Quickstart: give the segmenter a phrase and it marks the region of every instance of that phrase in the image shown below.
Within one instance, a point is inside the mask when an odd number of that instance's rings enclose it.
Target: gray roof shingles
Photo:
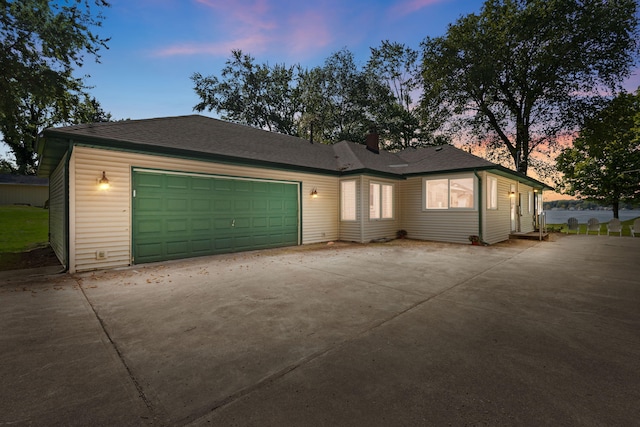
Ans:
[[[44,132],[45,138],[58,138],[91,141],[97,145],[131,144],[129,148],[147,150],[162,149],[199,155],[221,156],[230,159],[275,164],[284,167],[298,167],[334,173],[354,173],[358,171],[369,171],[402,176],[412,174],[424,174],[456,170],[483,169],[499,168],[506,171],[507,169],[449,145],[405,150],[397,153],[380,150],[379,155],[368,150],[365,145],[344,141],[331,145],[310,142],[300,138],[268,131],[198,115],[183,116],[78,125],[48,129]]]

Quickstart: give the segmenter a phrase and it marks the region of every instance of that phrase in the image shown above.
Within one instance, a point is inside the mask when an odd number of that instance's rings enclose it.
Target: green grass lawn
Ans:
[[[624,221],[621,222],[622,226],[622,236],[631,236],[630,227],[636,218],[635,218]],[[559,231],[563,232],[563,233],[567,231],[567,224],[547,224],[547,229],[550,231]],[[600,235],[607,235],[607,223],[600,223]],[[587,224],[579,224],[579,234],[586,234]],[[618,236],[618,233],[612,233],[611,236]],[[596,232],[591,232],[590,235],[596,235]],[[571,234],[576,234],[576,232],[572,230]]]
[[[47,209],[25,206],[0,206],[0,253],[15,252],[21,252],[48,245],[48,225],[49,212]]]

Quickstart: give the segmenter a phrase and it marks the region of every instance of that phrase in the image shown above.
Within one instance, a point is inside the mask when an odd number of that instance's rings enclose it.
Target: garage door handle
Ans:
[[[235,227],[235,219],[233,219],[232,222],[231,226],[234,227]]]

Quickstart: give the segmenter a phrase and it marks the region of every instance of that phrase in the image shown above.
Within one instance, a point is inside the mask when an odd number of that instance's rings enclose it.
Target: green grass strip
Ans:
[[[15,252],[22,252],[44,246],[48,243],[48,225],[49,211],[45,209],[27,206],[0,206],[0,253]]]

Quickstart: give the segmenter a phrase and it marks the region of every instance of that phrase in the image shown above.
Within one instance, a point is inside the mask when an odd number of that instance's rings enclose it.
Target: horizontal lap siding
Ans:
[[[338,239],[338,179],[333,177],[230,165],[99,149],[78,146],[74,150],[72,159],[73,165],[72,183],[75,195],[74,212],[69,216],[76,219],[72,233],[76,259],[75,269],[79,271],[130,265],[131,256],[131,171],[132,167],[248,178],[281,180],[295,182],[302,182],[300,200],[302,213],[301,224],[301,240],[305,244]],[[111,183],[110,190],[100,191],[97,184],[103,170]],[[96,260],[97,250],[107,251],[108,259]],[[315,187],[319,196],[314,199],[309,195]]]
[[[375,239],[384,238],[395,238],[397,232],[400,228],[399,226],[400,208],[398,204],[399,200],[400,182],[392,180],[373,178],[365,176],[362,180],[362,210],[364,222],[362,238],[362,242],[368,242]],[[372,182],[382,184],[393,184],[393,219],[370,219],[369,205],[370,185]]]
[[[27,205],[37,207],[44,207],[46,200],[48,199],[49,191],[47,186],[19,184],[0,184],[0,205]]]
[[[402,183],[401,194],[402,226],[407,232],[407,237],[412,239],[429,240],[459,243],[469,243],[468,236],[478,234],[478,211],[429,210],[423,210],[423,177],[412,177]]]
[[[511,212],[509,192],[511,184],[515,184],[515,181],[511,181],[495,175],[489,175],[497,178],[498,192],[498,210],[486,210],[486,224],[483,236],[485,242],[492,244],[508,240],[511,227],[510,216]],[[483,181],[484,189],[485,201],[482,202],[486,204],[486,177]]]
[[[57,257],[64,266],[68,266],[66,255],[67,221],[66,220],[66,183],[65,179],[66,173],[66,160],[67,156],[65,155],[59,165],[51,174],[49,188],[49,240],[52,248]]]

